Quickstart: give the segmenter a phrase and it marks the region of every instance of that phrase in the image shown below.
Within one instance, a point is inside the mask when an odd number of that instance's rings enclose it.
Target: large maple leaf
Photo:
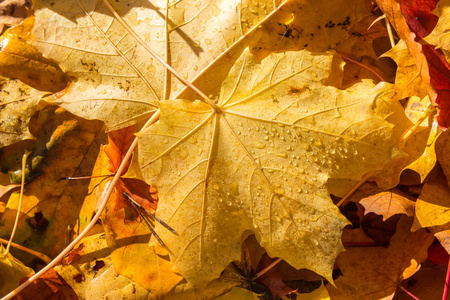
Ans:
[[[281,4],[271,1],[255,4],[251,1],[177,1],[173,3],[140,1],[113,3],[119,17],[113,17],[104,4],[94,2],[66,0],[62,1],[36,1],[36,22],[32,42],[45,56],[59,63],[62,69],[78,79],[57,100],[64,107],[83,117],[105,120],[111,130],[147,118],[160,106],[161,116],[159,122],[141,132],[140,154],[144,172],[149,182],[157,187],[161,200],[158,214],[180,234],[174,235],[161,226],[156,228],[171,252],[171,259],[180,273],[196,287],[202,287],[221,272],[230,262],[239,258],[242,232],[253,230],[271,257],[281,257],[296,268],[308,268],[332,281],[331,274],[335,258],[342,251],[341,232],[347,222],[330,199],[325,183],[329,178],[358,180],[367,172],[381,168],[398,153],[392,134],[392,125],[383,119],[389,112],[386,94],[393,88],[384,82],[376,86],[367,80],[344,91],[324,84],[339,85],[341,59],[332,53],[312,54],[306,51],[269,55],[262,63],[247,51],[237,59],[246,44],[258,40],[257,29],[270,14],[280,9]],[[222,89],[217,103],[209,106],[190,93],[147,54],[145,45],[149,45],[184,77],[197,85],[208,95]],[[359,20],[359,14],[349,16],[344,9],[345,16],[336,16],[336,22],[345,23]],[[317,23],[326,35],[336,31],[332,25]],[[340,24],[339,37],[346,37],[349,24]],[[189,100],[156,101],[181,96]],[[329,1],[321,1],[319,6],[308,6],[315,11]],[[327,50],[340,42],[338,38],[326,46]],[[132,30],[124,28],[121,18],[131,25]],[[288,19],[276,20],[284,22],[282,27],[288,29]],[[133,32],[143,39],[139,44],[133,36]],[[283,34],[280,39],[291,38]]]
[[[144,175],[158,189],[160,200],[157,213],[178,232],[179,236],[166,232],[163,227],[156,227],[170,250],[178,271],[195,286],[202,286],[215,277],[232,261],[240,256],[241,234],[248,229],[254,231],[263,246],[271,257],[281,257],[296,268],[308,268],[330,280],[335,258],[343,249],[340,239],[343,227],[348,223],[330,199],[324,184],[329,177],[359,179],[365,172],[379,168],[391,159],[396,150],[391,134],[392,125],[383,120],[383,94],[392,89],[390,85],[365,82],[344,91],[324,85],[331,71],[333,54],[314,55],[305,51],[270,55],[261,63],[247,51],[238,60],[223,84],[216,111],[201,101],[172,100],[160,102],[161,114],[160,120],[140,133],[141,141],[139,150]]]

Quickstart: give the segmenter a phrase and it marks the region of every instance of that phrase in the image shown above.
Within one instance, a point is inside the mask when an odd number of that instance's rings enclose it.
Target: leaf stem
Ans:
[[[280,258],[278,258],[268,266],[256,274],[252,279],[252,280],[256,280],[257,279],[273,268],[276,265],[283,260]]]
[[[341,206],[345,206],[345,204],[347,204],[349,196],[351,196],[361,185],[367,181],[370,176],[369,172],[368,174],[364,175],[360,181],[354,186],[353,185],[352,189],[335,205],[339,207]]]
[[[350,58],[346,56],[341,53],[339,53],[340,56],[346,60],[347,60],[356,64],[372,72],[377,77],[382,81],[386,81],[386,80],[374,70],[371,68],[365,65]]]
[[[444,287],[444,289],[443,293],[442,300],[447,300],[448,291],[450,282],[450,258],[449,261],[447,269],[446,279]]]
[[[411,297],[416,300],[420,300],[419,298],[414,295],[405,288],[399,283],[396,285],[407,294]]]
[[[97,212],[86,227],[80,234],[77,238],[76,238],[56,257],[46,266],[38,272],[23,283],[17,288],[1,299],[6,300],[10,299],[19,293],[23,290],[30,284],[59,263],[71,250],[75,246],[83,239],[96,223],[105,208],[109,198],[111,195],[119,179],[127,164],[131,158],[132,154],[138,143],[139,137],[136,137],[124,157],[110,185],[107,190],[104,198]],[[158,109],[148,121],[144,126],[144,128],[152,124],[158,120],[160,115],[160,109]]]
[[[22,173],[21,186],[19,200],[18,209],[17,207],[17,212],[11,236],[8,242],[4,255],[8,255],[10,247],[16,231],[19,218],[20,214],[21,205],[23,197],[25,181],[26,161],[28,156],[30,153],[26,151],[22,158]]]
[[[18,249],[33,255],[39,258],[47,264],[48,264],[51,262],[51,258],[44,254],[31,249],[25,247],[21,245],[11,242],[11,246]],[[0,238],[0,242],[5,244],[9,242],[10,241]]]

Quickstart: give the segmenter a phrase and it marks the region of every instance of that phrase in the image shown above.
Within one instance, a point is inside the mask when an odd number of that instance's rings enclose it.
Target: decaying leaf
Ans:
[[[28,165],[31,175],[34,180],[26,185],[15,241],[20,244],[26,243],[28,247],[36,249],[52,257],[57,255],[70,241],[70,230],[75,225],[89,182],[80,180],[63,180],[64,177],[89,174],[93,165],[93,161],[97,156],[98,148],[97,139],[104,130],[104,125],[98,121],[89,121],[78,118],[60,108],[56,110],[44,110],[40,112],[36,127],[43,129],[43,140],[39,139],[32,156],[36,154],[36,162],[32,160]],[[10,235],[17,211],[19,193],[12,193],[8,200],[5,211],[1,217],[0,236]],[[33,258],[22,252],[18,252],[16,256],[22,261],[29,263]],[[10,153],[16,149],[9,149],[8,157],[14,162],[14,155],[23,155],[23,150],[19,146],[17,153]],[[40,164],[39,170],[34,170],[35,164]],[[21,174],[21,170],[15,173]]]
[[[314,1],[296,0],[294,1],[288,1],[273,17],[263,24],[261,31],[261,37],[254,46],[253,44],[251,50],[257,57],[262,58],[274,51],[300,50],[305,49],[312,51],[326,51],[332,49],[345,40],[349,38],[348,29],[368,14],[364,1],[354,1],[350,2],[343,0],[334,1],[331,3],[325,0]]]
[[[248,51],[242,55],[223,84],[218,106],[220,110],[214,111],[205,103],[177,100],[160,102],[161,116],[158,122],[141,132],[140,152],[144,176],[158,189],[160,200],[158,211],[159,217],[168,222],[180,235],[176,236],[157,225],[157,229],[168,246],[177,271],[196,286],[201,286],[219,275],[228,263],[239,258],[241,234],[246,230],[254,231],[261,244],[271,257],[280,257],[296,268],[307,268],[331,280],[331,272],[335,256],[342,250],[340,236],[346,221],[331,202],[324,185],[328,177],[358,179],[369,170],[379,168],[397,153],[390,131],[393,126],[383,120],[383,94],[390,91],[390,86],[364,82],[345,91],[322,85],[330,73],[332,54],[313,55],[305,51],[270,55],[260,63]]]

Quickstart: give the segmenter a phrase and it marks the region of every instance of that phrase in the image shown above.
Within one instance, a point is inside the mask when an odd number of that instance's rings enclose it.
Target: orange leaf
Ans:
[[[408,216],[414,216],[414,203],[409,196],[397,190],[392,191],[379,193],[375,195],[372,195],[361,200],[360,203],[365,209],[365,215],[371,212],[383,216],[383,222],[389,218],[394,215],[399,214],[405,214]]]
[[[73,290],[66,282],[54,269],[51,269],[43,275],[15,297],[12,299],[23,300],[27,299],[42,300],[53,300],[66,299],[64,300],[78,299],[77,295]],[[28,278],[24,278],[22,282],[26,280]]]
[[[125,128],[108,132],[108,138],[109,144],[104,147],[104,150],[108,157],[109,161],[108,171],[115,173],[118,169],[125,155],[132,143],[135,137],[134,134],[136,130],[136,126],[130,126]],[[128,168],[129,163],[128,163],[124,171],[125,173]]]
[[[20,25],[7,30],[0,39],[0,74],[7,77],[18,79],[36,89],[55,93],[60,91],[67,87],[70,81],[69,76],[65,74],[59,66],[54,62],[46,58],[33,46],[25,42],[23,38],[30,30],[34,23],[34,18],[30,17]]]

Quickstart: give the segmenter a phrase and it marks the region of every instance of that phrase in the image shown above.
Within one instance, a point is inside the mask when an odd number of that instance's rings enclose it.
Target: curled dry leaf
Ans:
[[[236,64],[223,84],[218,104],[221,111],[212,111],[205,103],[177,100],[160,102],[161,116],[159,121],[140,133],[140,152],[144,176],[158,189],[160,200],[157,213],[181,235],[175,236],[157,225],[157,229],[168,246],[177,269],[190,283],[200,287],[219,275],[228,264],[239,257],[241,234],[246,230],[253,230],[261,244],[271,257],[280,257],[296,268],[310,269],[330,280],[335,257],[342,249],[340,238],[342,229],[347,223],[332,202],[324,185],[328,177],[358,179],[369,170],[378,169],[397,154],[391,132],[392,125],[383,120],[383,95],[391,90],[391,85],[364,82],[344,91],[323,85],[331,71],[333,54],[313,55],[306,51],[270,55],[261,63],[246,50]]]

